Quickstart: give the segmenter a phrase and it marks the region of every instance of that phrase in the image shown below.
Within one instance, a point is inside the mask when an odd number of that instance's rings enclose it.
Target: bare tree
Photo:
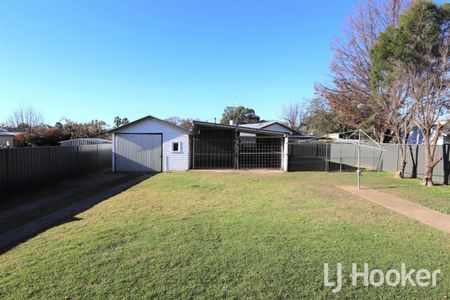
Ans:
[[[32,107],[29,106],[24,108],[22,106],[13,112],[8,122],[11,127],[14,127],[24,129],[30,132],[36,127],[43,124],[43,116]]]
[[[349,17],[343,38],[337,40],[333,46],[335,53],[334,59],[330,66],[332,77],[331,83],[317,84],[316,89],[319,94],[328,100],[332,107],[347,117],[349,126],[357,128],[362,127],[371,128],[380,140],[384,140],[384,134],[388,128],[386,120],[382,114],[377,114],[373,105],[373,94],[370,74],[371,70],[370,49],[376,44],[379,34],[388,26],[394,24],[396,27],[400,14],[409,6],[409,0],[387,0],[384,4],[374,0],[369,0],[358,4],[354,14]]]
[[[299,103],[291,103],[291,104],[283,106],[282,109],[282,119],[286,121],[287,122],[289,127],[296,131],[299,131],[303,124],[303,123],[305,116],[305,108],[303,104]]]
[[[176,125],[188,130],[192,129],[193,125],[193,119],[188,118],[186,119],[175,116],[165,119],[165,120]]]
[[[414,126],[414,121],[416,114],[416,108],[410,96],[410,82],[404,78],[406,78],[405,70],[400,66],[393,66],[390,74],[392,79],[384,86],[380,87],[379,93],[380,97],[376,103],[379,109],[379,113],[385,115],[387,124],[391,131],[393,142],[398,143],[400,148],[399,165],[395,177],[400,178],[404,178],[406,166],[407,144],[408,138]]]
[[[425,158],[425,175],[423,179],[423,185],[432,186],[433,184],[432,176],[434,167],[442,160],[442,156],[436,156],[437,143],[442,131],[450,122],[449,114],[450,106],[450,77],[449,36],[447,33],[438,48],[439,55],[436,58],[436,50],[435,45],[423,43],[423,61],[430,63],[423,68],[412,67],[407,68],[408,74],[408,79],[412,84],[411,94],[417,114],[415,119],[415,123],[422,132]]]

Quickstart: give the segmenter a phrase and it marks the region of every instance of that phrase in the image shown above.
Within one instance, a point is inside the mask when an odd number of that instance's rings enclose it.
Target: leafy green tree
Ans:
[[[344,116],[330,106],[324,98],[319,97],[311,100],[306,109],[305,115],[303,119],[303,124],[300,130],[305,133],[312,133],[318,135],[331,133],[342,132],[350,130],[348,123],[345,121]]]
[[[331,81],[317,84],[316,91],[320,96],[325,98],[333,109],[343,116],[350,127],[361,128],[372,131],[380,141],[384,141],[384,133],[389,129],[383,114],[379,114],[379,108],[373,105],[373,92],[371,87],[370,74],[372,66],[369,51],[378,40],[379,34],[389,26],[397,26],[399,15],[405,11],[409,5],[410,0],[386,0],[382,1],[364,0],[357,3],[354,13],[348,19],[343,34],[333,43],[334,56],[330,65]]]
[[[371,84],[377,91],[378,100],[391,88],[393,83],[401,81],[406,85],[406,89],[401,94],[410,104],[407,109],[393,111],[399,114],[405,113],[409,108],[413,108],[414,123],[422,131],[424,138],[425,156],[425,173],[423,184],[428,186],[433,184],[432,180],[433,168],[443,158],[435,156],[438,137],[445,126],[449,123],[449,119],[441,120],[449,112],[450,106],[449,74],[450,70],[449,50],[450,42],[450,3],[439,6],[430,1],[416,0],[411,6],[406,13],[401,16],[398,27],[390,26],[380,36],[379,41],[371,50],[371,57],[373,65],[371,72]],[[404,137],[409,133],[405,130]]]
[[[129,122],[128,118],[124,117],[126,118],[121,118],[118,116],[117,115],[114,119],[114,128],[117,128],[121,126],[129,124]]]
[[[58,122],[55,123],[55,128],[60,129],[58,130],[63,130],[63,124],[62,123],[58,121]]]
[[[121,118],[118,116],[117,115],[114,119],[114,127],[117,128],[121,126],[121,122],[122,122]]]
[[[229,121],[235,121],[239,123],[237,124],[243,124],[256,123],[260,122],[260,118],[257,114],[256,116],[254,109],[243,107],[245,106],[241,106],[233,107],[230,106],[225,108],[223,114],[222,113],[221,123],[224,124],[229,124]]]

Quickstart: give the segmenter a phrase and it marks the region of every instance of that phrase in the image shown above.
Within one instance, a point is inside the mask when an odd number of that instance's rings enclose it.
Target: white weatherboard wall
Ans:
[[[147,119],[116,130],[113,135],[113,143],[115,146],[115,134],[126,133],[161,133],[163,141],[162,150],[162,166],[163,172],[172,171],[183,171],[189,169],[189,134],[182,130],[160,121],[153,119]],[[180,142],[180,152],[172,152],[172,142]],[[114,167],[115,147],[113,147],[113,169]]]

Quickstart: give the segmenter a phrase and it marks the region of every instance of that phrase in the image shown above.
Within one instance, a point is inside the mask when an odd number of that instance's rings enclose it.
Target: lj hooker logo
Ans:
[[[386,272],[380,269],[375,269],[369,270],[369,263],[364,263],[362,269],[355,263],[352,263],[351,274],[352,282],[352,286],[357,287],[361,280],[364,286],[371,286],[378,287],[384,285],[395,287],[400,285],[403,286],[421,287],[436,286],[437,282],[437,277],[441,274],[441,270],[439,269],[432,271],[425,269],[407,269],[405,262],[400,264],[400,270],[394,269],[387,270]],[[324,287],[333,287],[332,292],[337,293],[342,289],[343,281],[343,268],[342,263],[336,263],[336,276],[334,280],[330,280],[330,269],[328,263],[324,263]]]

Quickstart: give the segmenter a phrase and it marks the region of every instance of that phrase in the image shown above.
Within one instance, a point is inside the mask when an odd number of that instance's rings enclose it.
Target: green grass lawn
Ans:
[[[450,236],[380,207],[335,187],[336,184],[354,183],[354,175],[343,173],[272,173],[262,174],[246,173],[232,174],[188,172],[156,175],[126,191],[78,215],[79,220],[57,226],[14,248],[0,256],[0,298],[22,299],[29,298],[43,299],[140,298],[291,298],[320,299],[329,298],[402,299],[446,299],[450,297]],[[367,262],[371,268],[399,269],[402,262],[411,268],[442,269],[442,274],[436,287],[352,287],[349,276],[352,261],[359,264]],[[366,173],[362,183],[419,201],[424,197],[429,205],[448,206],[450,191],[448,187],[430,188],[417,187],[415,182],[401,182],[397,188],[388,187],[393,182],[388,175]],[[333,266],[340,261],[344,266],[344,285],[342,291],[335,295],[323,285],[323,265],[326,261]]]
[[[53,212],[55,212],[70,206],[91,197],[102,193],[116,186],[124,183],[138,177],[138,174],[130,174],[129,176],[117,178],[107,182],[99,184],[84,191],[78,192],[58,199],[54,201],[37,207],[21,214],[12,216],[0,222],[0,234],[3,234],[29,222],[44,217]]]
[[[450,214],[450,186],[438,185],[428,188],[424,188],[421,184],[421,180],[408,178],[402,179],[393,179],[393,174],[382,172],[370,172],[362,174],[362,184],[371,188],[374,188],[387,193],[393,194],[406,200],[408,200],[433,209],[443,213]],[[345,173],[337,180],[345,180],[350,184],[355,184],[356,180],[356,175],[351,173]]]

